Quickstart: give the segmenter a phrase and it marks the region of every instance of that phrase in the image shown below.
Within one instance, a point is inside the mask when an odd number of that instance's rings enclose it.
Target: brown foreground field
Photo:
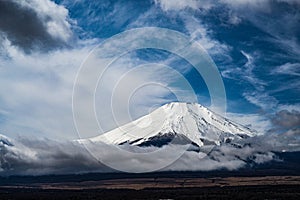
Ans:
[[[117,179],[93,181],[48,183],[40,183],[8,185],[4,185],[0,186],[0,199],[294,199],[300,199],[300,176],[266,176],[264,177],[233,177],[197,178],[143,178]]]

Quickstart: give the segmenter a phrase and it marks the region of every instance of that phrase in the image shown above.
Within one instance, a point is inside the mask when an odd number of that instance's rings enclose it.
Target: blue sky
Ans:
[[[0,23],[0,133],[11,136],[34,136],[56,138],[78,138],[74,125],[72,111],[72,100],[73,84],[81,64],[95,46],[118,33],[135,28],[150,27],[160,27],[178,31],[201,44],[214,61],[220,72],[225,86],[227,98],[227,117],[265,133],[272,131],[279,132],[295,129],[299,131],[300,119],[300,3],[296,0],[219,0],[215,1],[201,0],[147,0],[143,1],[133,0],[96,1],[70,0],[35,0],[21,1],[1,1]],[[125,55],[117,61],[103,83],[100,93],[109,91],[113,82],[118,80],[127,71],[141,64],[154,63],[165,64],[181,73],[191,85],[196,93],[199,103],[209,107],[211,102],[208,90],[202,78],[187,61],[169,52],[152,49],[143,49]],[[176,100],[174,95],[167,89],[155,85],[136,93],[130,106],[130,117],[136,118],[165,103]],[[162,71],[150,70],[131,77],[132,82],[142,79],[167,86],[177,80]],[[106,124],[104,131],[114,127],[106,99],[102,101],[96,99],[97,116]],[[121,117],[122,124],[129,121],[128,116]]]

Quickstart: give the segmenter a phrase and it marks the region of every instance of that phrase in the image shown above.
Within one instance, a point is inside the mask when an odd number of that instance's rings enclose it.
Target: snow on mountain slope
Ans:
[[[219,145],[223,142],[228,142],[235,139],[241,139],[241,138],[254,136],[256,133],[248,128],[231,121],[221,116],[198,104],[173,102],[174,103],[167,104],[157,109],[151,113],[136,120],[99,136],[93,138],[80,140],[79,142],[102,142],[120,145],[126,143],[139,146],[161,146],[170,142],[185,143],[192,143],[200,147],[209,144]]]

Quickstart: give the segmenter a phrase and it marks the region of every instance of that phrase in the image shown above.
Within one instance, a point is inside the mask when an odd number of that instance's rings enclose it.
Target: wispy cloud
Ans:
[[[176,0],[168,1],[170,0],[154,0],[155,4],[159,5],[164,11],[175,11],[182,10],[188,8],[195,10],[201,9],[205,9],[206,10],[212,7],[213,6],[212,2],[205,0],[200,1],[198,0],[188,0],[184,1]]]
[[[270,37],[266,39],[270,41],[286,52],[280,56],[287,56],[294,59],[299,60],[300,48],[299,40],[297,39],[299,34],[298,32],[300,24],[299,23],[299,18],[300,14],[299,10],[300,6],[299,1],[291,0],[276,0],[274,1],[270,0],[260,1],[256,0],[252,1],[234,0],[235,1],[227,0],[220,0],[224,3],[233,11],[234,15],[244,21],[248,21],[264,32],[268,33]],[[288,9],[284,8],[288,7]]]
[[[24,53],[8,42],[5,49],[10,59],[1,59],[0,66],[1,75],[0,116],[1,131],[14,136],[21,135],[39,135],[40,137],[61,138],[77,138],[78,136],[75,130],[72,112],[72,99],[73,85],[80,66],[83,61],[95,44],[86,42],[86,45],[71,49],[58,50],[47,53],[40,53],[36,52],[31,54]],[[185,86],[182,90],[182,84],[187,86],[188,82],[184,81],[184,71],[188,71],[188,67],[184,65],[172,68],[165,66],[165,64],[176,63],[178,58],[166,57],[149,60],[142,59],[134,52],[125,55],[114,62],[102,77],[98,86],[96,92],[94,88],[96,85],[91,88],[86,88],[85,92],[78,98],[83,99],[82,109],[85,110],[86,106],[93,103],[84,101],[85,95],[95,95],[97,117],[101,122],[103,131],[107,131],[148,113],[153,107],[158,107],[168,102],[177,100],[176,96],[172,96],[172,92],[179,94],[187,101],[192,101]],[[82,114],[82,118],[86,119],[85,124],[85,137],[94,136],[102,132],[98,127],[90,126],[91,118]],[[102,60],[91,57],[88,62],[95,70],[101,67]],[[122,41],[123,45],[132,44],[128,41]],[[183,71],[183,75],[176,71],[176,69]],[[115,110],[110,105],[113,101]],[[93,111],[89,116],[95,117]],[[151,64],[154,60],[157,64]],[[116,46],[112,46],[112,51]],[[116,116],[118,120],[116,124]]]
[[[251,103],[259,107],[265,111],[270,111],[275,108],[278,103],[277,99],[269,94],[265,87],[269,86],[267,81],[260,78],[258,78],[254,71],[258,68],[257,64],[261,55],[257,55],[254,51],[253,55],[242,50],[241,53],[246,59],[246,62],[241,66],[234,68],[232,67],[223,71],[222,72],[223,77],[234,80],[239,80],[251,85],[251,87],[247,87],[242,89],[242,94],[245,99]]]
[[[283,74],[295,76],[300,76],[300,63],[288,63],[290,62],[286,63],[275,68],[271,73],[274,74]]]
[[[272,124],[269,118],[270,117],[265,116],[261,114],[249,114],[237,113],[233,113],[227,112],[226,115],[226,117],[232,120],[257,131],[258,135],[262,135],[266,133],[272,128]]]

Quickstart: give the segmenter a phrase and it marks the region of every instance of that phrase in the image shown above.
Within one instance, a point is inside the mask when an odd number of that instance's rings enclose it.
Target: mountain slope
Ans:
[[[142,146],[161,146],[171,142],[176,143],[192,143],[200,147],[209,144],[219,145],[220,143],[242,138],[254,136],[255,132],[246,127],[245,127],[223,117],[198,104],[173,102],[174,103],[167,104],[157,109],[151,113],[123,126],[93,138],[80,140],[80,142],[90,141],[93,142],[102,142],[119,145],[127,143],[131,145]]]

